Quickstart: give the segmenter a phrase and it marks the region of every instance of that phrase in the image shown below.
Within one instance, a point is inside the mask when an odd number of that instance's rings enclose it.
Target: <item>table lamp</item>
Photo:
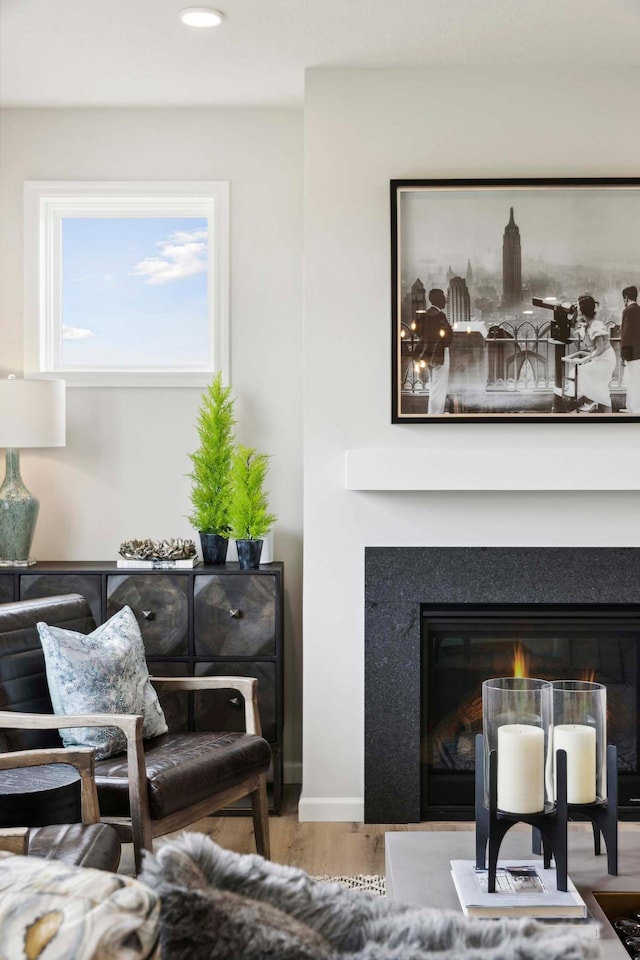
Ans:
[[[13,376],[0,380],[0,447],[6,448],[6,475],[0,490],[0,566],[26,566],[35,562],[29,555],[40,503],[25,487],[20,474],[19,448],[65,446],[65,382],[61,380],[36,380],[20,379]]]

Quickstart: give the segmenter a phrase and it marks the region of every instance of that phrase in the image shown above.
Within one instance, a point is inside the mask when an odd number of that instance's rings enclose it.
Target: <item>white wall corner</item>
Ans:
[[[301,797],[298,809],[298,818],[300,822],[364,822],[364,797]]]

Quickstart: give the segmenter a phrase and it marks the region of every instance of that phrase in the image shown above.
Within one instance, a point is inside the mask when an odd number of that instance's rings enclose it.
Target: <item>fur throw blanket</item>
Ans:
[[[241,855],[222,849],[204,834],[186,833],[164,844],[156,855],[146,854],[140,879],[159,894],[161,902],[161,943],[163,960],[321,960],[593,960],[599,956],[598,942],[577,936],[573,928],[540,924],[531,920],[472,921],[457,913],[396,903],[374,895],[348,890],[340,885],[316,880],[301,870],[272,863],[256,855]]]

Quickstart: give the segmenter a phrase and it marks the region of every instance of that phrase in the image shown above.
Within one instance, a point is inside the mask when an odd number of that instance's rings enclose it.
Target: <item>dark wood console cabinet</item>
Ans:
[[[259,705],[264,736],[271,745],[273,757],[269,788],[271,812],[280,814],[282,797],[283,687],[283,564],[275,562],[250,571],[240,570],[237,562],[218,566],[201,565],[191,569],[118,569],[115,562],[39,562],[32,566],[0,570],[0,602],[71,593],[82,594],[90,604],[97,622],[102,623],[126,603],[133,609],[142,630],[150,673],[169,676],[242,675],[257,677]],[[205,694],[177,693],[160,697],[171,730],[243,730],[243,706],[231,691],[216,691]]]

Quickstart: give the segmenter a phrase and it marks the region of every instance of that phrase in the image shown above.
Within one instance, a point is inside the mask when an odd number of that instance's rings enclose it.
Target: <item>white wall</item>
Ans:
[[[344,451],[356,447],[420,448],[432,445],[467,448],[469,470],[511,447],[536,446],[554,473],[553,449],[592,445],[595,459],[615,456],[625,470],[624,449],[640,444],[640,424],[390,424],[390,274],[389,179],[555,176],[638,176],[640,133],[636,119],[640,71],[564,73],[549,70],[524,73],[373,70],[317,70],[307,72],[305,108],[305,241],[304,526],[305,534],[303,795],[299,812],[304,819],[359,819],[363,812],[363,548],[368,545],[639,545],[638,493],[401,492],[367,493],[344,490]]]
[[[285,561],[286,701],[285,761],[288,774],[299,775],[302,515],[301,363],[302,113],[298,110],[149,109],[145,110],[15,110],[2,111],[0,136],[0,375],[22,370],[22,193],[24,180],[229,180],[231,184],[231,380],[236,403],[239,439],[273,455],[268,481],[272,508],[279,518],[275,531],[275,559]],[[201,392],[197,389],[68,389],[67,445],[64,449],[21,454],[24,482],[42,502],[32,553],[42,560],[114,560],[120,541],[133,537],[195,536],[184,516],[189,510],[188,453],[198,446],[194,425]]]

